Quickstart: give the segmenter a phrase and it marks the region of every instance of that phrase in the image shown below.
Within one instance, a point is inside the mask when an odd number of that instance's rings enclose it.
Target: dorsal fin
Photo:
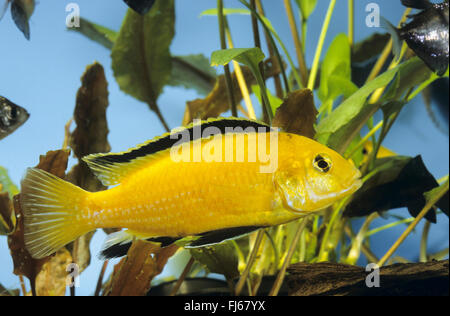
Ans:
[[[258,132],[268,132],[272,130],[271,127],[261,122],[238,118],[231,117],[227,118],[221,118],[211,119],[204,121],[195,122],[186,127],[177,129],[148,141],[136,147],[123,152],[115,153],[102,153],[89,155],[83,158],[90,168],[102,182],[105,186],[114,185],[120,183],[123,177],[148,165],[149,162],[158,158],[160,153],[163,153],[176,144],[178,145],[187,141],[193,141],[202,138],[206,129],[209,128],[207,137],[217,133],[224,134],[232,132],[236,133],[253,131]]]

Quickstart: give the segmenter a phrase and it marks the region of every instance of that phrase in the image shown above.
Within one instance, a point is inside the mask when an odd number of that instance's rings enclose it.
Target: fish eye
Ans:
[[[330,170],[332,165],[331,160],[327,155],[323,154],[319,154],[314,158],[313,163],[313,165],[315,169],[321,172],[326,173]]]
[[[16,107],[11,107],[9,113],[10,111],[10,116],[11,118],[15,118],[17,116],[17,112],[18,112]]]

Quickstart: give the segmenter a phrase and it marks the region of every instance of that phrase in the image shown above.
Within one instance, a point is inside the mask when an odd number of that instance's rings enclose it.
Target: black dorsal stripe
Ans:
[[[231,130],[232,128],[234,132],[248,132],[253,128],[255,132],[268,132],[272,130],[270,126],[260,122],[248,120],[234,119],[217,119],[213,120],[203,121],[200,125],[192,125],[187,128],[168,134],[156,140],[128,152],[117,154],[113,154],[95,157],[90,161],[101,165],[106,164],[123,163],[127,163],[139,157],[151,155],[170,148],[176,144],[182,144],[182,133],[189,133],[188,141],[192,141],[200,139],[206,129],[214,127],[218,133],[225,134]],[[212,129],[207,131],[209,132],[213,130]]]

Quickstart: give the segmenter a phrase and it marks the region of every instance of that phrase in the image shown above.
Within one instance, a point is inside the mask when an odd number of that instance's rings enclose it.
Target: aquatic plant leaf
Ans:
[[[142,15],[147,14],[153,6],[156,0],[124,0],[125,3],[131,8],[138,13]]]
[[[348,38],[346,34],[341,33],[336,36],[328,49],[327,53],[322,63],[321,68],[320,84],[318,92],[318,96],[322,102],[326,102],[328,100],[333,100],[341,95],[347,97],[354,93],[358,89],[356,85],[351,82],[351,63],[350,59],[351,55],[351,50]]]
[[[207,95],[213,88],[217,77],[215,69],[210,66],[209,59],[200,53],[196,55],[176,56],[172,56],[172,70],[170,78],[167,84],[171,86],[180,86],[189,89],[194,89],[201,95]]]
[[[18,289],[9,289],[5,288],[0,282],[0,297],[11,296],[19,296],[20,294],[20,290]],[[1,20],[1,16],[0,18]]]
[[[106,189],[90,170],[86,164],[80,158],[93,153],[104,153],[109,152],[111,148],[106,137],[109,133],[106,114],[108,103],[108,96],[107,83],[103,67],[98,62],[88,66],[81,79],[81,86],[78,90],[74,112],[74,119],[76,127],[70,136],[69,144],[79,161],[77,165],[73,167],[67,177],[71,182],[84,189],[93,192]]]
[[[387,33],[382,34],[378,33],[374,33],[369,37],[359,42],[355,43],[352,47],[351,59],[352,65],[351,64],[352,72],[351,77],[353,83],[360,87],[364,85],[378,58],[387,44],[390,39],[390,35]],[[390,64],[390,58],[385,62]]]
[[[12,181],[9,176],[8,173],[7,169],[1,166],[0,167],[0,192],[6,192],[8,193],[10,198],[12,199],[14,195],[18,194],[19,193],[19,189],[17,187]]]
[[[400,67],[395,68],[387,71],[369,82],[350,96],[335,109],[332,113],[322,120],[321,120],[316,129],[317,133],[315,138],[320,142],[328,146],[339,152],[343,152],[353,138],[358,133],[367,120],[375,113],[379,106],[378,104],[368,104],[366,101],[367,97],[378,88],[385,86],[392,80]]]
[[[312,13],[314,11],[317,4],[317,0],[295,0],[300,9],[300,11],[303,20],[307,20]]]
[[[225,77],[226,76],[222,75],[217,77],[214,87],[210,93],[205,98],[188,101],[183,119],[183,125],[189,124],[192,120],[197,118],[204,120],[210,118],[219,116],[222,113],[228,111],[230,107],[227,93]],[[271,59],[267,59],[264,64],[264,74],[266,79],[281,73],[277,63],[273,63]],[[252,72],[248,67],[245,66],[241,68],[248,89],[250,90],[252,85],[256,83],[256,80]],[[242,99],[242,94],[234,72],[232,75],[232,87],[236,102],[240,102]]]
[[[69,272],[66,270],[67,266],[73,262],[72,257],[70,253],[66,248],[62,248],[53,255],[49,260],[44,263],[41,269],[36,278],[36,292],[37,296],[64,296],[66,291],[66,283]]]
[[[234,60],[247,66],[251,68],[253,67],[257,68],[259,63],[263,61],[265,57],[263,53],[260,48],[253,47],[255,48],[234,48],[214,51],[211,56],[211,66],[225,65],[229,63]]]
[[[266,92],[268,99],[269,99],[273,115],[275,115],[276,110],[280,107],[283,102],[283,100],[272,94],[269,89],[266,88]],[[260,103],[261,105],[262,103],[262,99],[261,90],[259,86],[257,85],[252,85],[251,90],[252,88],[252,91],[258,99]]]
[[[379,56],[389,41],[390,37],[389,33],[373,33],[368,37],[358,42],[353,45],[351,55],[351,59],[352,63],[364,63],[369,61]]]
[[[293,133],[311,138],[313,138],[315,134],[314,126],[316,122],[316,117],[318,113],[315,106],[312,91],[308,89],[301,89],[290,93],[285,99],[282,105],[277,110],[274,118],[272,122],[273,126],[282,128],[286,132]]]
[[[66,30],[77,32],[98,43],[106,48],[111,50],[118,36],[118,32],[80,17],[80,27],[70,27]]]
[[[440,77],[433,73],[420,58],[414,57],[399,66],[397,75],[394,81],[388,88],[385,94],[381,100],[381,102],[385,102],[393,100],[397,100],[402,97],[405,93],[415,86],[419,85],[424,82],[433,77],[436,79]]]
[[[71,170],[67,175],[66,179],[70,182],[90,192],[94,192],[106,189],[81,158],[89,154],[101,152],[110,152],[110,146],[107,137],[109,131],[107,126],[106,113],[108,105],[108,96],[107,83],[103,68],[98,62],[88,66],[81,79],[82,84],[77,93],[76,102],[74,113],[74,119],[76,127],[69,137],[70,146],[79,161]],[[89,244],[94,232],[91,232],[82,236],[67,246],[79,268],[79,274],[89,265],[91,256],[90,255]]]
[[[215,69],[210,66],[209,59],[201,54],[196,55],[176,56],[171,57],[171,73],[167,85],[174,86],[180,86],[189,89],[195,89],[200,95],[206,95],[211,91],[214,86],[216,75]],[[79,33],[98,43],[108,49],[112,49],[119,33],[115,31],[82,18],[80,18],[80,27],[76,28],[68,28],[69,31],[74,31]]]
[[[139,240],[136,240],[132,245],[126,256],[115,266],[111,281],[111,288],[106,291],[104,295],[115,296],[141,296],[146,295],[150,287],[152,279],[162,271],[169,258],[177,251],[178,246],[174,244],[165,248],[161,248],[154,244]]]
[[[168,0],[166,1],[157,1],[148,14],[142,16],[132,10],[128,10],[117,39],[113,47],[111,55],[113,72],[120,89],[126,93],[148,104],[151,109],[157,111],[157,106],[156,101],[164,86],[168,82],[171,71],[171,58],[169,48],[174,35],[174,0]]]
[[[232,279],[239,276],[238,265],[238,260],[235,249],[231,242],[223,243],[211,246],[198,248],[193,248],[189,249],[190,252],[193,258],[200,263],[210,272],[219,274],[224,275],[226,279]]]
[[[16,220],[14,211],[12,203],[9,196],[8,192],[0,192],[0,235],[6,235],[14,231],[15,226],[16,224]]]
[[[426,168],[420,156],[414,158],[397,156],[377,160],[377,165],[375,169],[375,175],[365,182],[360,190],[356,192],[353,199],[347,206],[344,212],[344,216],[350,217],[359,216],[365,216],[373,212],[380,212],[401,207],[407,207],[410,214],[415,217],[419,214],[420,210],[424,207],[426,202],[424,193],[438,186],[438,183]],[[436,222],[436,214],[434,210],[430,210],[427,214],[425,218],[433,223]],[[440,201],[443,205],[445,201]]]
[[[24,216],[20,204],[20,194],[15,196],[14,195],[13,203],[17,221],[15,230],[12,234],[8,235],[8,243],[13,261],[14,267],[14,274],[26,276],[30,281],[32,292],[36,293],[35,281],[37,276],[41,270],[43,264],[51,258],[47,257],[40,259],[36,259],[32,258],[25,246],[24,237]],[[45,155],[39,157],[39,164],[35,167],[44,170],[57,176],[63,179],[67,165],[70,150],[58,150],[56,151],[50,151]]]

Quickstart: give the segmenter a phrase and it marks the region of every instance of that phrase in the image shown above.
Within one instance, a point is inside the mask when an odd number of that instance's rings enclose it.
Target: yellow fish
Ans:
[[[186,247],[197,247],[216,243],[239,236],[264,227],[285,223],[326,207],[357,190],[361,185],[359,170],[337,153],[311,139],[290,133],[279,132],[262,123],[242,119],[228,118],[204,121],[163,135],[125,152],[88,155],[83,159],[105,185],[115,186],[107,190],[91,193],[42,170],[30,168],[21,183],[21,205],[25,216],[25,245],[34,258],[41,258],[49,255],[78,237],[97,228],[127,228],[127,230],[109,235],[102,251],[104,258],[125,255],[133,237],[159,243],[164,247],[178,240]]]
[[[369,155],[373,150],[373,142],[371,141],[367,141],[364,145],[362,151],[363,157],[362,164],[366,163],[369,157]],[[377,153],[377,157],[375,158],[383,158],[397,155],[396,153],[381,145]]]

